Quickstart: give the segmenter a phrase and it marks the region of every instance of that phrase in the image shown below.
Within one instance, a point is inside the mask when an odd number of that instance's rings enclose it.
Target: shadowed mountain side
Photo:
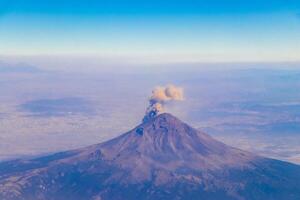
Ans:
[[[112,140],[99,144],[76,150],[56,154],[36,159],[11,161],[0,164],[0,199],[14,200],[25,199],[50,200],[70,199],[77,200],[96,199],[152,199],[242,199],[288,199],[295,200],[300,198],[300,167],[289,163],[260,157],[244,151],[230,147],[189,126],[170,114],[162,114],[138,126],[132,130]]]

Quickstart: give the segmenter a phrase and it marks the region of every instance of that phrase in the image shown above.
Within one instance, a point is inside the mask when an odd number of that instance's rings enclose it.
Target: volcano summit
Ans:
[[[0,199],[11,200],[61,200],[70,199],[74,200],[125,199],[203,199],[222,200],[231,199],[294,200],[300,199],[300,166],[276,160],[265,158],[228,146],[189,126],[170,114],[164,113],[148,120],[127,133],[109,141],[84,148],[60,153],[35,159],[9,161],[0,164]]]

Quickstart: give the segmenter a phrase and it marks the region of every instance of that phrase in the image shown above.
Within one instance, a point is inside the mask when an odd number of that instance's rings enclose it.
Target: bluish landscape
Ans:
[[[88,1],[52,0],[38,1],[0,0],[0,200],[120,200],[160,199],[255,200],[300,200],[300,5],[299,1],[237,0],[185,0],[146,1],[142,0],[92,0]]]

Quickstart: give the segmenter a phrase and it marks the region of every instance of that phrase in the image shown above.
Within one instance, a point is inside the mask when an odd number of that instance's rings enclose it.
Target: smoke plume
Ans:
[[[180,101],[184,100],[183,93],[183,88],[174,86],[175,85],[168,85],[164,87],[160,86],[159,86],[154,89],[150,98],[149,99],[149,104],[150,104],[147,108],[146,113],[143,119],[143,122],[145,122],[152,118],[153,118],[164,111],[164,106],[167,102],[172,101]]]

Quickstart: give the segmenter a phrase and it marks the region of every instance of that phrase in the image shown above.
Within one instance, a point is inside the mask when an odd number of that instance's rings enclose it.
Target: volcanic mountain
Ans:
[[[95,200],[106,199],[110,200],[153,199],[191,199],[228,200],[237,199],[266,200],[271,199],[300,200],[300,166],[276,160],[265,158],[228,146],[189,126],[170,114],[165,113],[148,120],[127,133],[109,141],[84,148],[55,154],[41,158],[8,161],[0,164],[0,199],[7,200]]]

